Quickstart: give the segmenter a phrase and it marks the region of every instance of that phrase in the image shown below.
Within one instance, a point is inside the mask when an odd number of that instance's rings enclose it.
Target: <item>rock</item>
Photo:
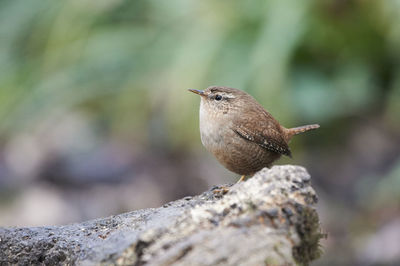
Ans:
[[[146,209],[86,222],[62,226],[19,228],[0,228],[0,265],[14,264],[23,265],[37,264],[50,265],[68,264],[91,265],[229,265],[286,265],[307,264],[320,256],[319,239],[323,236],[320,232],[318,216],[313,206],[318,199],[310,183],[310,176],[303,167],[287,165],[262,170],[253,177],[244,182],[231,186],[227,193],[220,187],[197,196],[184,198],[155,209]]]

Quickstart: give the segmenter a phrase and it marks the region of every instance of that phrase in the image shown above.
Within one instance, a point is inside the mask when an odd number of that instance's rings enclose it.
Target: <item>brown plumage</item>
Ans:
[[[288,144],[292,136],[313,129],[320,128],[317,124],[298,127],[288,129],[282,126],[250,95],[240,90],[226,87],[220,87],[212,86],[203,91],[195,90],[189,90],[201,96],[200,113],[200,130],[202,143],[218,160],[222,164],[229,170],[241,175],[251,175],[265,167],[270,167],[272,163],[283,155],[292,156]]]

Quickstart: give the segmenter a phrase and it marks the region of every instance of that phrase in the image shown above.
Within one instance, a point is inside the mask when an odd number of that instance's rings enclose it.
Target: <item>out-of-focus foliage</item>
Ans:
[[[325,263],[362,264],[396,263],[400,261],[399,242],[393,241],[394,249],[382,249],[380,245],[400,238],[400,173],[400,1],[344,0],[197,1],[193,0],[145,1],[102,0],[98,1],[76,0],[55,1],[45,0],[2,0],[0,7],[0,225],[20,225],[71,222],[149,206],[157,206],[164,202],[184,195],[197,193],[214,184],[234,180],[235,176],[227,172],[201,147],[198,130],[198,97],[187,92],[187,88],[204,88],[210,85],[221,85],[244,89],[255,97],[284,125],[288,127],[309,123],[321,123],[321,129],[298,137],[291,143],[295,160],[283,159],[279,163],[296,163],[304,165],[309,169],[321,198],[320,211],[327,233]]]

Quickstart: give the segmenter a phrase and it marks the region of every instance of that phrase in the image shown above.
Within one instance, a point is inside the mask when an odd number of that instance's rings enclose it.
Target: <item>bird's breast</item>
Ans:
[[[214,153],[218,150],[224,148],[225,144],[224,142],[224,138],[226,130],[229,130],[229,126],[226,119],[217,113],[211,112],[207,110],[204,106],[201,106],[200,111],[200,132],[202,144],[210,151]]]

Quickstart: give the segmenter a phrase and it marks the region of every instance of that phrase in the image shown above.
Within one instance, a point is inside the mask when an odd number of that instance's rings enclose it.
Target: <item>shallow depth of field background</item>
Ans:
[[[201,89],[211,85],[222,85],[243,89],[250,93],[285,126],[292,127],[310,123],[320,123],[321,129],[294,138],[291,144],[294,159],[280,159],[277,164],[300,164],[308,169],[320,199],[318,207],[322,225],[329,238],[322,243],[326,254],[314,265],[396,265],[400,260],[400,1],[348,0],[197,1],[193,0],[141,1],[103,0],[99,1],[3,0],[0,4],[0,226],[33,226],[71,223],[143,208],[160,206],[164,203],[184,196],[197,194],[216,184],[234,182],[238,177],[224,169],[201,145],[198,124],[199,97],[187,92],[187,88]]]

